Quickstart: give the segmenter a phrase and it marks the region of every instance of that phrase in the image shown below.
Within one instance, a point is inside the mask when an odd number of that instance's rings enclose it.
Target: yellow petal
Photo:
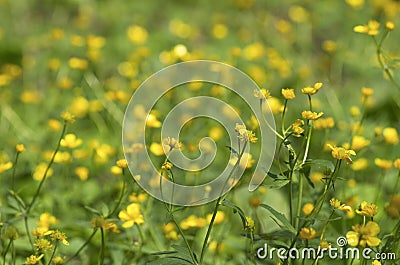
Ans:
[[[346,235],[347,241],[348,239],[348,244],[353,247],[357,246],[359,242],[359,235],[358,233],[353,231],[349,231]]]

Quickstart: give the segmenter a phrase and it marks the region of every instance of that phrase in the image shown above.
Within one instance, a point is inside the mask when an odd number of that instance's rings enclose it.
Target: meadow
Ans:
[[[297,0],[160,1],[82,0],[50,1],[0,0],[0,264],[148,264],[152,265],[213,264],[400,264],[400,105],[399,48],[400,2],[395,0],[333,0],[319,1]],[[148,114],[142,107],[129,104],[133,95],[149,77],[168,66],[194,60],[217,61],[235,67],[249,76],[259,88],[242,87],[235,92],[225,86],[206,82],[184,83],[162,94]],[[154,166],[157,176],[148,185],[157,187],[166,181],[183,185],[206,185],[228,167],[232,189],[203,204],[192,206],[159,200],[144,190],[138,183],[147,178],[137,172],[149,172]],[[183,101],[200,96],[219,99],[227,105],[218,114],[226,123],[206,117],[188,118],[184,114],[181,132],[163,137],[162,132],[168,113]],[[184,168],[175,165],[170,155],[179,151],[191,160],[215,150],[211,166]],[[127,115],[143,122],[143,135],[133,129],[131,137],[143,137],[145,144],[124,142]],[[352,250],[369,254],[356,257],[334,257],[327,255],[335,249]],[[252,177],[260,172],[265,178],[255,191],[248,191]],[[246,103],[254,100],[266,119],[260,119]],[[321,257],[303,258],[298,254],[310,247]],[[270,161],[263,160],[262,152],[265,141],[272,155]],[[149,154],[149,160],[138,160],[139,154]],[[199,103],[193,102],[189,109],[199,107]],[[270,256],[266,246],[276,250]],[[158,93],[157,87],[148,94]],[[243,99],[241,93],[251,94]]]

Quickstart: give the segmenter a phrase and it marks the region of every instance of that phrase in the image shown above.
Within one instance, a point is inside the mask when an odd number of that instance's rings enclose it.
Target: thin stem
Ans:
[[[34,245],[33,240],[31,236],[30,230],[29,228],[28,217],[26,214],[24,217],[24,224],[27,236],[28,236],[28,239],[32,248],[33,251],[34,249]]]
[[[52,254],[47,265],[50,265],[53,258],[54,258],[57,248],[58,242],[56,242],[54,248],[52,252]]]
[[[302,174],[299,174],[299,186],[298,197],[297,208],[295,222],[295,228],[297,231],[299,224],[300,216],[301,212],[301,208],[303,192],[303,178]]]
[[[20,152],[17,151],[14,162],[13,166],[12,177],[11,184],[11,188],[14,192],[15,188],[15,181],[16,169],[16,165],[17,165],[20,153]]]
[[[202,265],[206,250],[206,249],[208,242],[214,223],[218,210],[219,207],[224,197],[223,196],[219,196],[216,203],[210,223],[207,230],[206,235],[204,239],[200,256],[200,260],[199,264]],[[239,164],[248,143],[247,140],[244,144],[243,148],[240,152],[238,159],[235,164],[227,179],[228,180],[236,169]],[[223,192],[224,188],[221,190],[221,194]]]
[[[101,234],[101,244],[99,260],[99,265],[103,265],[104,263],[104,256],[105,252],[104,254],[105,248],[105,237],[104,230],[101,226],[100,230]]]
[[[49,171],[60,148],[60,143],[62,139],[64,136],[67,126],[67,121],[64,121],[64,125],[62,131],[62,132],[57,143],[57,146],[53,154],[49,163],[48,164],[46,169],[43,174],[42,178],[34,196],[32,200],[26,209],[25,214],[28,215],[33,206],[37,199],[45,181],[47,176],[48,172]]]
[[[5,265],[6,263],[6,256],[8,252],[8,250],[9,250],[12,243],[12,239],[10,239],[10,241],[5,250],[3,256],[3,264]]]
[[[118,199],[117,203],[114,207],[114,208],[111,212],[111,213],[106,216],[105,219],[109,218],[110,217],[115,214],[115,213],[118,209],[122,201],[124,194],[125,194],[126,184],[125,180],[123,180],[123,186],[121,190],[120,195]]]
[[[281,124],[282,134],[284,137],[286,133],[285,128],[285,117],[287,106],[287,104],[288,100],[286,99],[284,104],[284,108],[283,110],[281,120],[282,118]]]
[[[98,230],[99,229],[94,229],[92,233],[86,241],[75,253],[75,254],[65,261],[65,265],[66,264],[72,260],[79,255],[82,250],[89,244],[91,240],[94,236]]]

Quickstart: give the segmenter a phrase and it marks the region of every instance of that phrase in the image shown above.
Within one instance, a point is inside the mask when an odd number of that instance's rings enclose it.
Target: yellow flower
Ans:
[[[69,112],[64,112],[62,113],[61,114],[61,118],[66,122],[74,123],[75,121],[75,116],[73,115]]]
[[[183,220],[180,224],[181,228],[184,230],[186,230],[192,228],[199,228],[204,227],[207,223],[205,219],[200,217],[196,217],[195,215],[190,215],[189,217]]]
[[[282,89],[281,92],[285,99],[290,100],[290,99],[294,99],[295,97],[294,89],[286,88],[287,89]]]
[[[40,215],[39,220],[37,224],[38,226],[42,228],[46,228],[49,229],[51,225],[54,225],[58,223],[59,222],[58,219],[49,213],[45,212]]]
[[[375,158],[374,162],[376,166],[377,166],[382,169],[386,171],[390,170],[393,166],[393,165],[392,161],[379,158]]]
[[[301,239],[311,240],[315,238],[317,236],[317,232],[312,228],[309,228],[303,227],[301,230],[299,235]]]
[[[122,225],[123,228],[127,228],[132,227],[134,224],[141,225],[145,222],[144,221],[143,216],[140,211],[140,205],[137,203],[132,203],[127,206],[126,210],[124,210],[120,211],[118,216],[120,220],[125,221]]]
[[[69,242],[67,241],[67,237],[65,233],[58,230],[55,230],[54,233],[53,233],[50,235],[52,240],[54,241],[58,240],[64,244],[64,245],[69,246]]]
[[[223,136],[224,134],[224,130],[219,126],[215,126],[210,129],[208,134],[212,139],[216,141],[220,140]]]
[[[252,156],[252,155],[246,152],[244,152],[239,163],[239,166],[242,168],[251,168],[255,162],[255,161]],[[239,157],[235,156],[229,161],[231,165],[235,165],[237,162]]]
[[[12,162],[6,162],[4,163],[0,163],[0,173],[2,173],[12,168],[13,164]]]
[[[32,255],[27,258],[25,262],[25,264],[30,265],[39,264],[37,263],[41,261],[40,260],[44,257],[44,254],[42,254],[39,256]]]
[[[65,262],[65,258],[58,256],[56,257],[51,261],[56,265],[63,265]]]
[[[303,205],[302,212],[307,216],[311,214],[314,209],[314,205],[311,203],[307,203]]]
[[[312,95],[316,94],[319,91],[323,84],[319,82],[317,83],[315,83],[313,87],[309,86],[303,88],[302,91],[303,94]]]
[[[316,130],[325,129],[329,129],[334,127],[335,123],[334,119],[332,117],[328,117],[326,118],[322,118],[315,121],[314,121],[313,125]]]
[[[225,219],[225,216],[224,212],[221,211],[217,211],[217,212],[216,216],[214,220],[214,224],[218,224],[222,223]],[[212,218],[212,214],[208,214],[206,217],[207,223],[210,223]]]
[[[53,247],[53,246],[49,240],[42,238],[35,240],[34,246],[35,246],[38,252],[43,251],[48,251],[52,249]]]
[[[58,120],[54,119],[49,119],[48,122],[48,128],[52,131],[57,131],[61,130],[62,126],[62,125]]]
[[[400,158],[397,158],[393,163],[393,165],[395,168],[400,170]]]
[[[363,201],[358,208],[357,210],[356,208],[356,213],[364,216],[373,217],[377,214],[378,208],[375,204],[369,204],[365,201]]]
[[[353,162],[353,165],[352,163],[351,168],[355,171],[363,170],[367,168],[369,163],[368,160],[369,159],[364,158],[360,158]]]
[[[162,144],[168,151],[166,152],[169,152],[175,149],[178,150],[180,150],[182,146],[182,143],[177,140],[178,139],[168,137],[164,139]],[[166,148],[167,147],[169,148]]]
[[[76,57],[71,57],[68,62],[69,66],[73,69],[82,70],[86,70],[88,67],[88,61],[85,59],[78,58]]]
[[[175,229],[175,225],[171,222],[163,226],[163,231],[166,238],[172,240],[177,240],[179,237],[179,235]]]
[[[365,138],[365,137],[357,135],[355,135],[352,140],[351,149],[355,150],[356,151],[360,150],[366,147],[370,144],[370,141]]]
[[[341,160],[345,159],[348,164],[352,164],[351,155],[355,156],[356,154],[357,153],[353,150],[348,150],[342,147],[333,147],[333,146],[329,144],[327,145],[332,151],[331,153],[333,157],[339,160]]]
[[[367,25],[358,25],[353,28],[353,30],[354,32],[367,34],[371,36],[377,35],[379,32],[380,23],[374,20],[370,20]]]
[[[129,195],[129,200],[132,202],[138,203],[143,202],[147,200],[147,194],[145,193],[135,194],[137,193],[131,193],[133,194]]]
[[[68,109],[73,115],[79,118],[85,117],[86,116],[90,106],[89,101],[85,98],[81,96],[77,96],[79,97],[76,97],[72,100],[71,104]]]
[[[334,198],[333,197],[330,201],[330,205],[334,208],[345,212],[351,212],[353,211],[351,207],[351,206],[344,204],[341,203],[338,199]]]
[[[254,97],[261,99],[267,99],[271,98],[271,96],[270,91],[263,88],[261,89],[256,89],[253,91]]]
[[[158,143],[152,143],[150,146],[149,150],[154,154],[154,155],[159,156],[163,155],[164,153],[162,145]]]
[[[392,196],[390,201],[388,205],[385,208],[387,215],[395,219],[399,218],[400,216],[400,194],[397,194]]]
[[[86,181],[89,175],[89,169],[85,167],[81,166],[80,167],[76,167],[74,170],[74,173],[78,176],[81,181]]]
[[[255,224],[254,220],[250,217],[246,217],[246,231],[247,229],[250,233],[254,232],[255,228]]]
[[[128,163],[127,163],[126,159],[119,159],[121,160],[117,160],[116,165],[121,168],[126,168],[128,167]]]
[[[300,119],[297,119],[292,125],[291,127],[294,135],[296,136],[300,136],[304,131],[305,130],[301,127],[304,125],[304,121]]]
[[[94,228],[102,228],[106,230],[110,231],[114,233],[119,233],[120,231],[118,228],[118,227],[114,222],[107,220],[102,216],[98,216],[100,217],[97,217],[92,220],[92,224]]]
[[[304,119],[311,120],[316,120],[320,118],[324,113],[323,112],[315,113],[317,112],[308,111],[304,111],[302,112],[302,116]]]
[[[363,97],[367,98],[373,95],[374,94],[374,90],[372,88],[362,87],[361,89],[361,93]]]
[[[173,164],[172,163],[167,161],[168,162],[163,163],[161,167],[161,169],[166,170],[171,170],[173,168]]]
[[[130,41],[135,44],[142,44],[147,41],[148,34],[147,30],[137,25],[133,25],[129,27],[127,31],[127,35]]]
[[[45,173],[48,166],[46,163],[40,163],[36,168],[33,174],[33,179],[39,181],[41,181],[43,178]],[[53,169],[51,168],[49,168],[45,177],[47,178],[53,175]]]
[[[122,168],[119,167],[114,165],[114,167],[113,165],[110,169],[110,173],[115,176],[121,175],[123,172]]]
[[[390,127],[383,129],[383,132],[382,132],[384,139],[385,142],[389,144],[396,145],[397,145],[399,141],[399,137],[398,133],[396,129],[391,127]]]
[[[150,113],[147,117],[146,120],[146,126],[149,127],[153,128],[157,128],[161,127],[162,123],[159,121],[155,115]]]
[[[263,112],[267,112],[265,111],[272,112],[274,114],[278,114],[283,112],[284,107],[281,103],[281,102],[278,98],[274,97],[270,97],[268,100],[268,102],[269,108],[263,107]]]
[[[381,262],[377,260],[374,260],[372,263],[372,265],[381,265]]]
[[[370,247],[374,247],[378,246],[381,242],[381,240],[376,236],[378,235],[380,231],[380,227],[379,226],[376,222],[370,221],[365,225],[359,225],[359,224],[352,226],[353,231],[351,231],[347,232],[346,237],[349,245],[353,247],[359,246],[364,247],[368,246]]]
[[[26,151],[25,146],[22,144],[17,144],[16,146],[16,150],[18,153],[22,153]]]
[[[238,138],[243,141],[248,141],[252,143],[256,143],[258,139],[255,135],[251,130],[247,130],[245,125],[243,124],[239,125],[241,124],[236,123],[235,128],[235,130],[238,134]]]
[[[386,21],[385,28],[389,31],[390,31],[394,30],[395,26],[393,22],[389,21],[387,23]]]
[[[228,32],[228,28],[223,24],[215,24],[213,27],[212,32],[213,36],[218,39],[222,39],[225,38]]]
[[[72,134],[66,134],[62,140],[61,138],[60,144],[62,147],[66,147],[72,149],[77,147],[81,145],[82,144],[82,140],[81,139],[76,137],[76,135],[71,133]]]

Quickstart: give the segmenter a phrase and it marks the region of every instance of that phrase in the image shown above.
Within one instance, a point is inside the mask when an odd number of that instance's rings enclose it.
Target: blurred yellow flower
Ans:
[[[74,173],[78,176],[81,181],[86,181],[89,175],[89,169],[87,167],[81,166],[79,167],[77,167],[74,169]]]
[[[271,98],[271,96],[270,91],[263,88],[261,89],[255,89],[253,92],[254,97],[261,99],[267,99]]]
[[[378,210],[378,207],[374,204],[369,204],[365,201],[363,201],[358,208],[357,210],[356,208],[356,213],[364,216],[373,217],[377,214]]]
[[[379,32],[380,23],[374,20],[370,20],[367,25],[358,25],[353,28],[353,30],[354,32],[367,34],[371,36],[377,35]]]
[[[400,194],[396,194],[392,196],[391,197],[389,204],[385,206],[385,210],[388,216],[389,216],[392,218],[396,219],[400,217]]]
[[[114,165],[114,167],[113,165],[110,169],[110,173],[115,176],[121,175],[123,172],[122,168],[119,167]]]
[[[267,99],[269,100],[268,101],[269,109],[267,107],[263,107],[263,112],[268,111],[268,112],[272,112],[274,114],[278,114],[283,112],[284,107],[279,99],[275,97],[271,97]]]
[[[395,168],[400,170],[400,158],[397,158],[393,163],[393,165]]]
[[[72,114],[79,118],[85,117],[89,109],[89,101],[85,98],[81,96],[77,96],[79,97],[75,97],[72,101],[71,104],[68,109],[71,113]]]
[[[127,168],[128,166],[127,160],[125,159],[121,159],[116,161],[116,165],[121,168]]]
[[[82,139],[76,137],[76,135],[72,133],[68,134],[66,134],[62,140],[61,138],[60,144],[63,148],[64,147],[72,149],[77,147],[81,145],[82,143]]]
[[[13,163],[9,161],[7,162],[6,162],[1,163],[0,161],[0,174],[12,168],[13,164]]]
[[[239,165],[240,167],[245,169],[247,168],[251,168],[255,162],[255,161],[252,157],[252,155],[246,152],[244,152],[239,163]],[[237,163],[238,159],[238,157],[236,156],[229,161],[231,165],[235,165]]]
[[[311,214],[314,209],[314,204],[310,203],[305,203],[307,204],[304,204],[302,208],[302,212],[307,216]]]
[[[186,230],[192,228],[199,228],[204,227],[207,223],[205,219],[200,217],[196,217],[195,215],[190,215],[189,217],[183,220],[180,224],[181,228],[184,230]]]
[[[326,129],[330,129],[334,127],[335,126],[335,122],[333,118],[331,117],[327,117],[325,118],[321,118],[313,122],[313,125],[316,130]]]
[[[16,146],[16,150],[18,153],[22,153],[26,151],[25,146],[22,144],[17,144]]]
[[[56,217],[47,212],[40,214],[39,220],[37,223],[38,227],[42,228],[46,228],[47,230],[53,225],[57,224],[59,221]]]
[[[73,57],[69,59],[68,64],[72,69],[82,70],[86,70],[88,67],[88,61],[85,59],[79,58],[77,57]]]
[[[381,262],[377,260],[374,260],[372,263],[372,265],[381,265]]]
[[[75,116],[73,115],[69,112],[64,112],[62,113],[61,114],[61,118],[66,122],[74,123],[75,121]]]
[[[174,225],[171,221],[163,226],[163,231],[166,238],[172,240],[177,240],[179,237],[179,235],[175,229],[175,223]]]
[[[299,237],[302,239],[310,240],[314,239],[317,235],[317,232],[314,230],[316,229],[304,227],[300,230]]]
[[[140,211],[140,205],[137,203],[132,203],[127,206],[126,210],[121,210],[118,215],[119,219],[125,222],[122,225],[123,228],[127,228],[132,227],[134,224],[141,225],[145,222],[144,221],[143,216]]]
[[[161,127],[162,124],[157,118],[154,114],[149,114],[146,119],[146,126],[149,127],[153,128],[157,128]]]
[[[160,156],[164,154],[163,146],[161,144],[153,142],[153,144],[152,142],[149,149],[154,155],[159,156]]]
[[[224,134],[224,130],[220,127],[222,126],[214,126],[212,127],[211,127],[208,134],[210,138],[211,137],[214,141],[216,141],[220,140],[223,136]]]
[[[353,231],[351,231],[347,232],[346,237],[349,245],[353,247],[359,246],[364,247],[368,246],[370,247],[374,247],[378,246],[381,242],[381,240],[376,236],[378,235],[380,231],[380,227],[379,226],[376,222],[370,221],[367,224],[363,225],[359,225],[359,224],[352,226]]]
[[[322,44],[322,48],[325,52],[330,53],[332,53],[336,51],[337,47],[337,43],[335,41],[331,40],[325,40]]]
[[[389,144],[396,145],[399,143],[399,137],[398,133],[396,129],[391,127],[386,127],[388,128],[384,128],[382,133],[384,138],[384,141]]]
[[[358,151],[370,145],[370,141],[368,140],[364,137],[363,136],[355,135],[352,140],[351,149]]]
[[[148,37],[148,33],[146,29],[140,26],[136,25],[131,25],[127,30],[127,35],[129,39],[132,43],[140,45],[141,44],[145,43]]]
[[[143,202],[147,200],[147,195],[146,193],[142,193],[136,194],[138,193],[133,193],[128,197],[130,201],[135,203],[139,203]]]
[[[173,164],[172,163],[167,161],[168,162],[163,163],[161,167],[161,169],[166,170],[171,170],[173,168]]]
[[[346,0],[346,3],[352,7],[356,9],[358,9],[362,7],[364,5],[365,1],[366,0]]]
[[[225,38],[228,33],[228,29],[225,24],[218,23],[213,26],[212,31],[213,36],[217,39],[221,39]]]
[[[46,163],[40,163],[40,164],[36,166],[35,171],[33,173],[33,179],[39,181],[41,181],[43,178],[45,173],[48,166]],[[53,169],[51,168],[49,168],[45,177],[47,178],[53,175]]]
[[[374,161],[375,165],[382,169],[386,171],[390,170],[393,166],[393,165],[392,161],[379,158],[375,158]]]
[[[389,31],[394,30],[395,26],[393,22],[389,21],[387,23],[386,21],[385,28]]]
[[[243,50],[243,54],[246,60],[251,61],[260,59],[263,57],[265,50],[264,51],[264,46],[263,44],[259,42],[255,42],[246,46]]]
[[[225,213],[221,211],[217,211],[217,212],[216,216],[214,220],[214,224],[218,224],[222,223],[225,219]],[[210,223],[212,218],[212,214],[208,214],[206,217],[207,223]]]
[[[352,169],[356,171],[363,170],[367,168],[369,163],[368,159],[364,158],[360,158],[353,162],[353,164],[351,166]]]

